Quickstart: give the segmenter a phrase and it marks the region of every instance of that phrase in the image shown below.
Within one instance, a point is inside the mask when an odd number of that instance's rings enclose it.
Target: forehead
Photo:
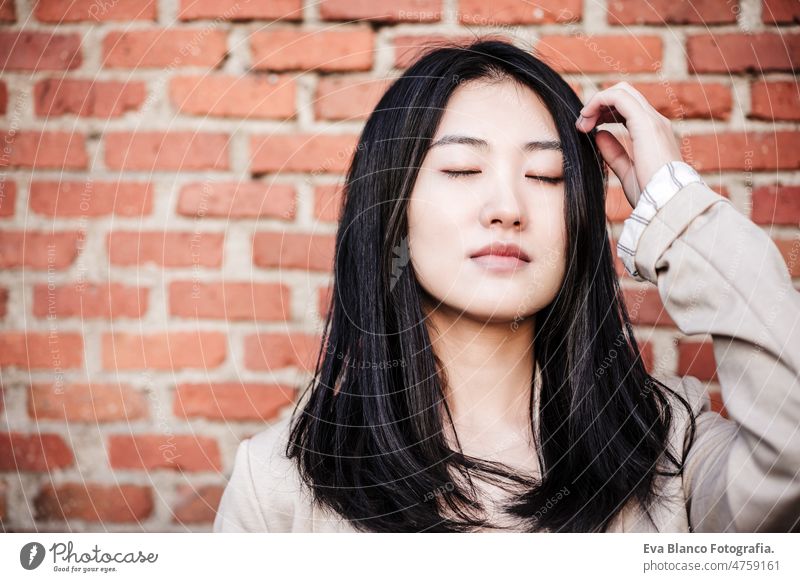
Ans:
[[[466,83],[456,89],[449,100],[433,141],[436,141],[448,134],[456,133],[474,135],[490,142],[505,143],[521,145],[534,140],[546,141],[559,139],[554,120],[539,96],[534,91],[511,80],[505,80],[498,82],[488,82],[479,80]]]

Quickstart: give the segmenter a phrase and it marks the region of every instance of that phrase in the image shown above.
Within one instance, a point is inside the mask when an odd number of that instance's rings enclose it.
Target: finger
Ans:
[[[584,131],[589,131],[596,125],[602,108],[614,107],[616,111],[624,117],[626,124],[644,117],[646,111],[636,98],[627,91],[618,87],[614,87],[600,92],[592,96],[581,111],[581,116],[576,123],[577,127]]]
[[[614,108],[601,107],[595,125],[598,125],[606,123],[618,123],[625,124],[625,117]]]
[[[619,83],[615,86],[629,93],[641,104],[643,108],[652,112],[657,111],[653,107],[651,103],[636,89],[628,83],[623,81]]]
[[[631,138],[630,133],[627,129],[619,125],[610,125],[603,128],[598,128],[597,131],[604,131],[609,133],[620,143],[631,160],[635,162],[633,151],[634,144]]]
[[[639,189],[633,162],[621,142],[610,132],[606,130],[598,130],[596,134],[595,139],[598,148],[603,158],[619,180],[628,199],[632,206],[635,206],[639,195]]]
[[[645,110],[649,111],[654,116],[660,116],[660,112],[654,108],[641,92],[640,92],[627,82],[622,81],[609,88],[624,90],[635,98]],[[615,107],[601,106],[595,126],[607,123],[620,123],[624,125],[626,121],[622,115],[617,111]]]

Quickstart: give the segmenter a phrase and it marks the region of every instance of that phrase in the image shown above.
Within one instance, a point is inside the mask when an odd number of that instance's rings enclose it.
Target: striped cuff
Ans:
[[[664,206],[676,193],[691,182],[703,182],[702,177],[687,163],[680,161],[673,161],[665,164],[657,170],[642,192],[636,206],[629,217],[624,222],[624,226],[617,244],[618,255],[630,275],[638,281],[647,280],[636,271],[634,260],[638,243],[642,233],[660,208]]]

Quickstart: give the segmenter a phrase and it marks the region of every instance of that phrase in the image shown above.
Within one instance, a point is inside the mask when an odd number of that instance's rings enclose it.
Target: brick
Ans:
[[[284,220],[293,220],[296,216],[297,197],[294,186],[287,184],[276,184],[260,182],[197,182],[187,184],[181,188],[176,212],[181,215],[199,218],[206,217],[214,217],[230,219],[245,218],[278,218]]]
[[[32,211],[41,215],[64,218],[77,217],[95,217],[112,215],[140,217],[152,213],[153,203],[153,189],[150,183],[142,182],[70,181],[37,181],[32,182],[30,187],[29,204]]]
[[[800,98],[797,91],[797,84],[793,81],[762,81],[751,83],[751,109],[748,117],[755,119],[800,121]]]
[[[65,332],[24,332],[6,331],[0,333],[0,367],[16,367],[29,370],[37,369],[52,370],[79,368],[83,365],[83,338],[79,333]]]
[[[0,70],[9,71],[15,71],[70,70],[78,67],[82,64],[81,41],[80,35],[76,33],[60,34],[62,33],[32,31],[0,31]]]
[[[102,360],[104,369],[112,371],[153,369],[174,371],[184,368],[193,368],[205,370],[217,367],[226,360],[227,352],[227,339],[223,332],[208,332],[199,330],[141,334],[127,333],[104,334]]]
[[[142,265],[150,263],[164,267],[220,267],[222,263],[224,237],[223,233],[137,231],[131,232],[119,231],[108,234],[108,247],[110,264],[123,266]]]
[[[31,418],[37,420],[55,420],[69,422],[94,423],[144,419],[149,417],[146,397],[143,393],[126,384],[116,383],[70,383],[65,385],[57,384],[35,384],[30,387],[27,408]]]
[[[725,120],[729,119],[732,108],[732,97],[730,87],[721,83],[701,83],[690,81],[674,81],[670,80],[663,83],[659,82],[637,82],[632,84],[647,100],[654,108],[667,117],[673,119],[718,119]],[[617,82],[608,82],[601,83],[602,89],[612,86]]]
[[[251,136],[251,173],[287,172],[342,173],[347,169],[358,144],[357,136],[346,134],[275,134],[267,136]]]
[[[410,22],[419,23],[440,21],[442,16],[442,0],[322,0],[318,7],[321,20],[334,21],[366,21],[389,22]]]
[[[321,348],[321,337],[314,335],[297,332],[283,333],[274,332],[246,336],[244,342],[244,351],[245,367],[250,370],[263,371],[274,371],[289,367],[295,367],[307,372],[312,371],[318,354]]]
[[[752,192],[752,214],[751,219],[758,224],[798,225],[800,221],[800,186],[777,184],[759,187]]]
[[[111,68],[167,68],[198,66],[217,67],[223,63],[227,53],[227,37],[225,31],[202,28],[192,29],[167,28],[151,30],[114,31],[107,34],[102,41],[103,59],[103,66]]]
[[[211,384],[182,384],[177,387],[173,411],[174,415],[179,418],[200,418],[233,422],[238,421],[265,421],[276,418],[281,409],[293,403],[296,396],[296,389],[286,386],[250,383],[228,382]]]
[[[717,390],[712,391],[708,391],[711,403],[711,410],[717,412],[722,416],[729,419],[729,416],[726,408],[725,408],[721,393]]]
[[[464,46],[469,44],[475,40],[474,36],[463,34],[428,34],[426,35],[401,35],[394,38],[393,45],[395,56],[395,60],[394,64],[395,68],[402,69],[408,68],[411,64],[431,47],[454,44],[460,46]]]
[[[63,269],[73,264],[78,255],[82,241],[80,232],[65,232],[8,231],[0,233],[0,268],[16,268],[25,267],[38,270],[55,269]]]
[[[15,182],[0,179],[0,217],[8,217],[13,216],[16,202],[17,187]]]
[[[170,132],[147,131],[143,132],[122,132],[110,133],[105,136],[105,163],[110,169],[155,171],[162,170],[225,170],[229,168],[229,135],[222,133],[205,133],[194,131],[178,131]]]
[[[29,435],[15,432],[11,433],[0,433],[0,470],[17,472],[26,471],[40,472],[45,471],[50,471],[73,465],[73,452],[60,435],[41,433]]]
[[[633,0],[610,0],[607,9],[607,22],[612,25],[628,25],[647,24],[663,26],[669,24],[697,24],[706,26],[716,24],[735,24],[737,20],[735,8],[738,8],[738,2],[732,4],[729,0],[706,0],[691,2],[676,2],[672,0],[651,0],[644,2]]]
[[[632,209],[622,188],[617,186],[608,188],[606,199],[606,215],[609,222],[622,222],[630,216]]]
[[[324,320],[327,316],[332,297],[332,286],[324,286],[317,291],[317,309],[321,320]]]
[[[639,288],[623,288],[623,294],[630,320],[633,325],[664,326],[670,326],[674,328],[675,324],[664,307],[661,301],[658,289],[638,287]]]
[[[5,115],[7,110],[8,100],[8,93],[7,86],[4,82],[0,81],[0,115]]]
[[[0,22],[16,22],[15,0],[0,0]]]
[[[148,486],[126,485],[105,485],[89,483],[66,483],[57,485],[49,484],[44,486],[33,502],[36,520],[55,520],[78,519],[91,522],[108,523],[137,523],[153,514],[154,505],[152,489]]]
[[[796,239],[775,239],[774,242],[784,259],[786,263],[788,271],[791,277],[800,277],[800,239],[794,238]]]
[[[154,21],[157,15],[157,5],[156,0],[115,0],[111,1],[85,0],[38,0],[35,6],[34,15],[38,21],[59,24],[70,22],[84,22],[125,21],[147,20]]]
[[[6,500],[8,485],[4,482],[0,481],[0,524],[6,519],[8,514],[7,507],[7,498]],[[0,9],[3,7],[0,5]]]
[[[371,69],[373,63],[374,45],[374,33],[367,27],[338,27],[334,30],[288,28],[284,29],[264,30],[253,33],[250,38],[253,68],[259,70],[290,71],[296,70],[335,71],[362,71]]]
[[[690,375],[704,381],[717,381],[716,368],[716,364],[713,349],[713,344],[710,342],[694,342],[682,341],[678,343],[678,374],[682,376]]]
[[[267,2],[248,1],[244,3],[240,0],[181,0],[178,16],[183,21],[210,19],[228,21],[265,20],[283,20],[292,21],[303,20],[302,0],[271,0]]]
[[[224,282],[174,281],[169,285],[169,315],[194,319],[223,319],[229,321],[239,320],[252,321],[285,321],[291,318],[291,289],[280,283]]]
[[[0,167],[19,167],[23,168],[81,170],[89,168],[84,136],[80,134],[61,131],[49,131],[43,132],[31,130],[20,132],[7,131],[2,134],[3,143],[5,144],[6,154],[0,162]]]
[[[129,111],[137,111],[145,101],[146,91],[144,82],[97,81],[91,80],[50,78],[39,81],[34,85],[34,102],[36,115],[42,117],[54,117],[64,115],[75,115],[83,117],[114,118],[122,116]]]
[[[654,371],[655,363],[654,350],[651,342],[643,341],[637,339],[637,343],[639,347],[641,359],[647,371],[652,374]]]
[[[253,239],[253,264],[259,267],[285,269],[300,269],[305,270],[331,272],[333,268],[333,261],[335,249],[335,237],[331,235],[313,235],[298,233],[272,232],[256,232]]]
[[[762,5],[761,9],[762,15],[762,21],[766,24],[785,24],[800,23],[800,4],[795,0],[762,0]]]
[[[786,131],[762,132],[747,132],[716,133],[699,135],[688,135],[686,148],[691,155],[690,163],[700,172],[709,172],[723,170],[744,171],[751,170],[755,171],[780,169],[785,170],[800,170],[800,158],[795,153],[800,150],[800,132]]]
[[[316,118],[328,120],[357,120],[367,118],[388,88],[393,79],[373,79],[357,75],[351,76],[323,77],[319,79],[314,104]]]
[[[295,117],[296,82],[289,76],[269,75],[246,76],[226,75],[207,76],[179,77],[172,79],[170,86],[170,100],[179,112],[190,115],[252,119],[278,119],[287,120]]]
[[[751,34],[737,33],[690,36],[687,40],[688,67],[690,73],[757,73],[787,71],[796,70],[796,63],[800,62],[800,34],[779,34],[764,32]]]
[[[0,286],[0,318],[4,318],[8,312],[8,308],[9,290],[6,288]],[[3,407],[2,396],[2,390],[0,387],[0,410],[1,412]]]
[[[110,435],[108,439],[110,464],[115,469],[130,469],[147,470],[168,469],[187,472],[214,471],[219,472],[222,468],[220,454],[217,441],[210,437],[191,435],[156,434],[124,435]]]
[[[317,186],[314,191],[314,217],[320,221],[331,222],[337,222],[339,218],[340,213],[344,199],[343,186],[331,184]]]
[[[173,521],[177,523],[191,524],[208,523],[213,523],[224,490],[222,486],[210,485],[196,487],[189,485],[180,485],[177,490],[178,500],[173,510]]]
[[[660,37],[652,35],[607,35],[601,36],[581,35],[543,35],[536,45],[534,53],[556,70],[562,73],[578,73],[582,74],[601,73],[614,73],[655,72],[660,70],[662,58],[662,41]]]
[[[93,319],[140,318],[146,313],[148,306],[148,289],[119,283],[107,282],[105,283],[85,283],[61,285],[35,284],[33,291],[33,312],[36,317],[57,317],[61,318],[78,317],[82,320]]]
[[[496,0],[489,2],[478,0],[460,0],[458,6],[458,18],[461,25],[474,26],[493,26],[509,24],[539,24],[573,22],[581,21],[582,16],[582,2],[578,0],[550,0],[538,1],[534,4],[512,0]]]
[[[618,277],[631,279],[618,255],[617,246],[617,239],[610,237],[609,239],[613,265],[616,273]]]

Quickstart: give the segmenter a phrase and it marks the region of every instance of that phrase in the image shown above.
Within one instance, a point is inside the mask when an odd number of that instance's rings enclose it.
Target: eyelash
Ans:
[[[443,170],[443,172],[450,178],[454,179],[463,176],[476,174],[481,172],[479,171],[471,171]],[[535,179],[540,182],[551,184],[557,184],[563,181],[563,178],[552,178],[541,176],[525,176],[528,178]]]

